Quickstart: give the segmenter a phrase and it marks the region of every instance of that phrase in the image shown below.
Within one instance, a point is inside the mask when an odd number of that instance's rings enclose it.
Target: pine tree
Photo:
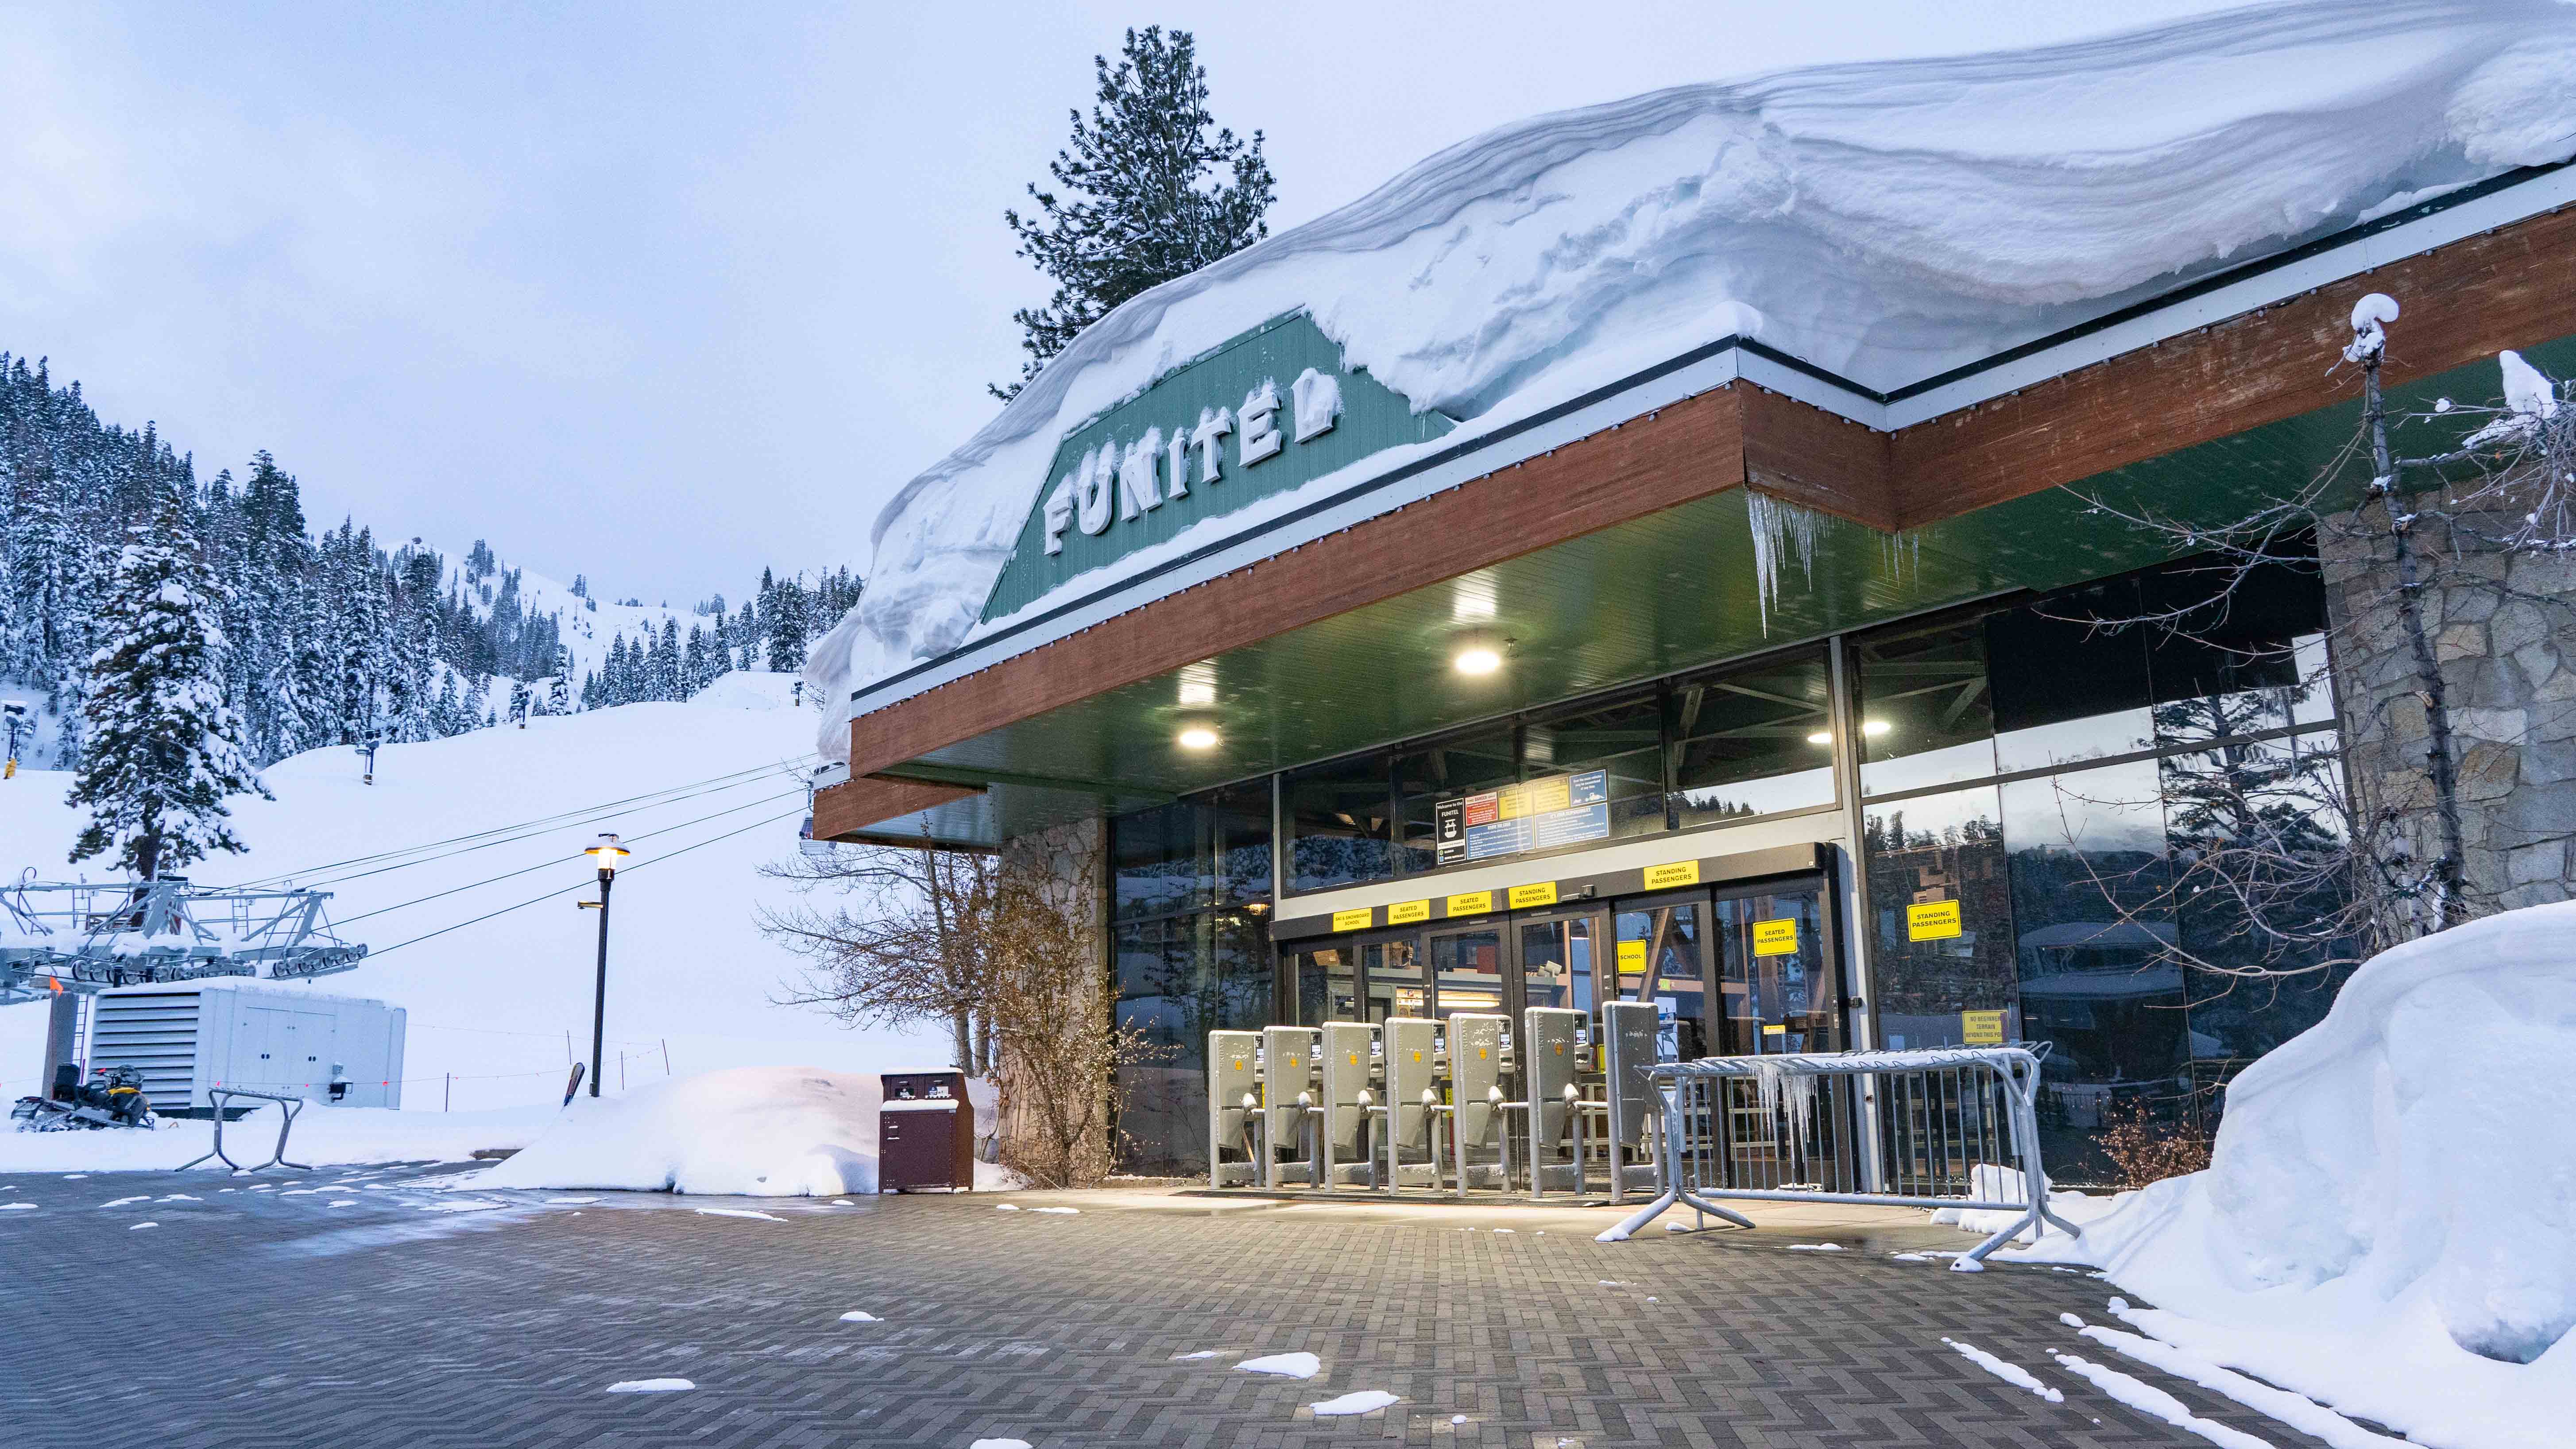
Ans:
[[[806,651],[805,595],[797,581],[791,580],[773,589],[769,611],[771,617],[767,667],[774,672],[792,673],[803,669]]]
[[[84,759],[66,803],[89,808],[92,818],[72,847],[72,862],[112,852],[117,864],[146,880],[219,851],[238,852],[246,848],[231,829],[225,798],[240,793],[267,795],[244,753],[238,721],[225,702],[221,679],[226,643],[219,622],[220,599],[198,548],[186,496],[167,496],[150,521],[129,531],[100,619],[107,642],[89,660],[83,711],[88,732]]]
[[[1019,242],[1017,251],[1057,284],[1047,307],[1015,311],[1029,358],[1017,383],[989,390],[1008,401],[1080,332],[1112,309],[1153,286],[1196,271],[1268,235],[1264,215],[1274,199],[1274,180],[1263,153],[1263,134],[1256,130],[1247,142],[1213,125],[1205,70],[1197,64],[1191,32],[1129,29],[1117,66],[1096,55],[1097,97],[1089,119],[1074,111],[1070,143],[1048,167],[1059,193],[1027,186],[1038,212],[1005,211],[1005,219]],[[1231,183],[1212,179],[1219,167],[1231,171]]]

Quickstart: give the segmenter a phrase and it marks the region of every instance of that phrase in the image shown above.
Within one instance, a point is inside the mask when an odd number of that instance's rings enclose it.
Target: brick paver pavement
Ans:
[[[547,1205],[544,1194],[489,1195],[502,1209],[450,1211],[399,1172],[286,1179],[157,1174],[7,1177],[0,1214],[0,1328],[13,1360],[0,1374],[0,1443],[11,1449],[620,1446],[941,1445],[1012,1436],[1044,1449],[1117,1445],[1236,1449],[1389,1442],[1439,1446],[1743,1446],[2003,1446],[2080,1449],[2206,1443],[2120,1405],[2055,1368],[2051,1346],[2109,1358],[2057,1323],[2061,1310],[2101,1319],[2107,1285],[2082,1275],[2021,1268],[1968,1276],[1887,1256],[1905,1237],[1839,1235],[1850,1252],[1787,1252],[1816,1228],[1665,1234],[1600,1246],[1574,1212],[1402,1212],[1118,1195],[1037,1197],[868,1199],[848,1207],[626,1195]],[[2123,1363],[2205,1415],[2285,1446],[2314,1442],[2178,1381]],[[2066,1395],[2054,1405],[1981,1372],[1942,1344],[1946,1334],[2031,1369]],[[1297,1350],[1316,1353],[1325,1371],[1307,1382],[1235,1371],[1237,1357]],[[1403,1402],[1368,1417],[1317,1420],[1303,1406],[1356,1389],[1386,1389]],[[610,1395],[613,1381],[693,1379],[691,1393]],[[693,1212],[708,1206],[768,1212],[776,1221]],[[1914,1240],[1961,1247],[1958,1235],[1916,1228]]]

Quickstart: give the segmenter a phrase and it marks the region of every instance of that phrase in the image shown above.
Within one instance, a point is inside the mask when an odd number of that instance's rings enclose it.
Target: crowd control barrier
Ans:
[[[1642,1073],[1662,1099],[1660,1195],[1598,1239],[1622,1241],[1678,1204],[1750,1228],[1752,1221],[1711,1201],[1721,1199],[1839,1203],[2012,1212],[2016,1219],[1950,1264],[1958,1271],[1980,1271],[1988,1253],[2045,1222],[2079,1237],[2082,1229],[2049,1211],[2035,1105],[2041,1054],[2021,1045],[1712,1058],[1647,1066]],[[1979,1198],[1979,1184],[2007,1189]]]
[[[174,1170],[185,1171],[210,1160],[219,1160],[238,1173],[255,1172],[274,1165],[310,1172],[310,1165],[293,1163],[285,1158],[289,1136],[295,1121],[308,1100],[297,1096],[231,1087],[214,1087],[208,1093],[213,1109],[213,1137],[212,1150]],[[282,1119],[274,1150],[266,1160],[247,1166],[233,1161],[225,1152],[224,1131],[229,1103],[238,1097],[279,1103]]]

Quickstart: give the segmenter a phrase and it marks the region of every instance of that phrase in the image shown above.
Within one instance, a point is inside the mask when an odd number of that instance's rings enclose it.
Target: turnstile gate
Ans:
[[[1656,1014],[1651,1003],[1621,1002],[1608,1004],[1598,1025],[1581,1011],[1532,1007],[1517,1025],[1500,1014],[1463,1013],[1442,1021],[1412,1018],[1210,1033],[1210,1186],[1406,1192],[1608,1195],[1614,1202],[1659,1183],[1658,1116],[1646,1069],[1656,1061]]]

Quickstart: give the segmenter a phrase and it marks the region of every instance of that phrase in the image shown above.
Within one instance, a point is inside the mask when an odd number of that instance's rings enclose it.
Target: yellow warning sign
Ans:
[[[1558,900],[1557,883],[1550,881],[1541,883],[1511,887],[1508,893],[1509,905],[1515,909],[1556,904]]]
[[[1919,941],[1954,938],[1962,934],[1960,903],[1955,900],[1908,905],[1906,909],[1908,941]]]
[[[1430,919],[1430,900],[1424,899],[1391,904],[1387,909],[1387,920],[1390,925],[1421,923]]]
[[[1696,860],[1646,867],[1642,873],[1642,889],[1655,890],[1695,885],[1700,882],[1700,866]]]
[[[1794,917],[1755,921],[1752,925],[1753,950],[1756,957],[1765,957],[1794,954],[1799,950],[1798,921]]]
[[[1373,923],[1373,911],[1369,907],[1360,909],[1335,911],[1332,916],[1332,930],[1339,932],[1366,929]]]
[[[1788,1030],[1786,1024],[1768,1024],[1763,1026],[1762,1030],[1765,1035],[1785,1035]]]
[[[1964,1044],[1973,1046],[2000,1045],[2004,1043],[2004,1010],[1968,1011],[1962,1013],[1962,1039]]]
[[[1622,975],[1643,974],[1646,962],[1647,943],[1643,941],[1620,941],[1617,946],[1617,963]]]
[[[1450,895],[1446,899],[1446,914],[1451,917],[1488,913],[1493,909],[1493,892],[1488,890]]]

